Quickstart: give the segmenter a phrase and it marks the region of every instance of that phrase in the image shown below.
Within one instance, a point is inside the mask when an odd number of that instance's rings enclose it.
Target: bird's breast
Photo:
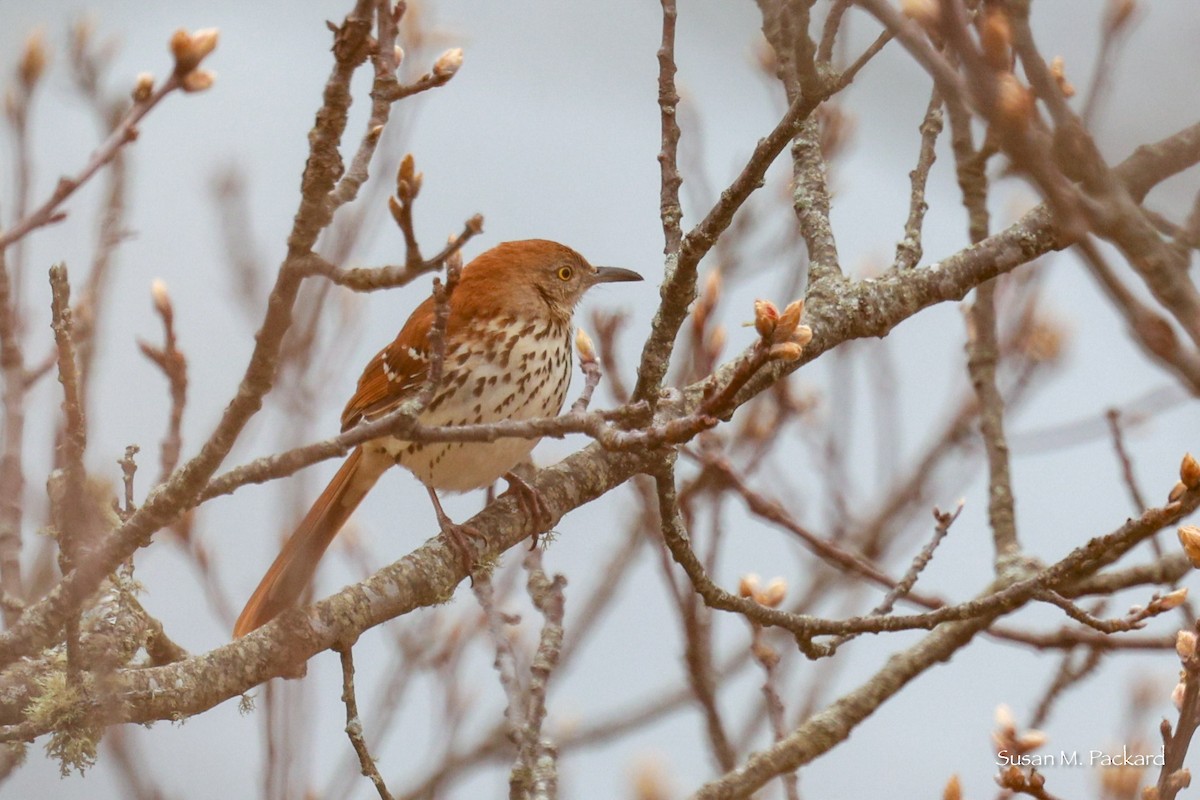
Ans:
[[[428,426],[484,424],[506,420],[526,420],[557,415],[562,407],[570,380],[572,361],[570,327],[557,321],[509,319],[494,320],[478,328],[465,327],[448,339],[440,385],[419,421]],[[527,457],[538,441],[534,439],[503,438],[492,442],[412,442],[390,438],[376,441],[401,465],[412,471],[426,486],[447,491],[464,491],[488,486]]]

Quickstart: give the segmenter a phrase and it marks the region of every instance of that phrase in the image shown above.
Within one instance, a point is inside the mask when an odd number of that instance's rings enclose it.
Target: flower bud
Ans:
[[[772,579],[756,597],[757,601],[762,605],[771,608],[775,608],[779,606],[786,597],[787,589],[787,583],[783,578],[777,577]]]
[[[152,281],[151,292],[154,305],[156,310],[162,317],[167,318],[173,314],[173,307],[166,284],[160,279],[157,278]]]
[[[962,800],[963,797],[960,779],[955,773],[947,782],[943,790],[942,800]]]
[[[803,355],[803,347],[794,342],[790,341],[772,345],[768,353],[769,359],[791,362],[798,360]]]
[[[397,184],[403,181],[411,184],[415,173],[415,160],[412,153],[406,153],[402,159],[397,171]]]
[[[433,75],[444,82],[450,80],[460,68],[463,62],[463,50],[460,48],[453,48],[444,52],[436,61],[433,68]]]
[[[1042,747],[1046,742],[1048,738],[1043,731],[1032,729],[1023,733],[1016,738],[1015,742],[1019,750],[1023,752],[1028,752]]]
[[[1158,604],[1160,610],[1165,611],[1170,610],[1179,606],[1186,601],[1188,594],[1188,589],[1184,586],[1165,595],[1159,599]]]
[[[1186,684],[1181,680],[1174,688],[1171,695],[1171,699],[1173,704],[1177,710],[1182,710],[1184,696],[1186,691]]]
[[[758,593],[761,581],[760,577],[754,573],[749,573],[741,577],[738,591],[740,596],[746,598],[754,597]]]
[[[1178,529],[1178,537],[1186,555],[1194,567],[1200,567],[1200,527],[1190,525],[1182,526]]]
[[[1188,488],[1182,481],[1178,481],[1172,488],[1168,496],[1168,503],[1174,503],[1180,499],[1187,492]]]
[[[801,299],[788,304],[780,316],[776,329],[775,334],[776,339],[785,341],[791,337],[798,325],[804,309],[804,301]]]
[[[1181,660],[1185,661],[1191,658],[1195,655],[1198,639],[1197,634],[1189,630],[1182,630],[1177,633],[1175,647],[1176,651]]]
[[[592,362],[596,361],[596,353],[591,338],[581,326],[577,331],[575,339],[575,346],[582,362]]]
[[[209,70],[194,69],[184,75],[181,81],[181,87],[185,92],[192,93],[196,93],[204,91],[210,88],[215,83],[216,74]]]
[[[18,65],[18,77],[22,85],[27,92],[33,88],[43,74],[49,60],[49,55],[42,28],[35,28],[26,38],[23,52]]]
[[[138,74],[132,94],[132,98],[135,103],[142,103],[149,99],[154,89],[154,76],[146,71]]]
[[[813,331],[808,325],[801,325],[796,328],[791,337],[790,341],[802,347],[806,346],[813,338]]]
[[[194,71],[201,61],[215,49],[218,41],[219,33],[216,28],[208,28],[199,30],[192,34],[181,28],[172,35],[169,44],[170,49],[175,59],[175,73],[181,76],[185,76]],[[200,91],[200,89],[190,89],[187,91]]]
[[[996,108],[999,119],[1012,127],[1022,128],[1028,125],[1034,114],[1034,99],[1030,90],[1013,73],[1005,71],[996,76]]]
[[[1186,453],[1183,459],[1180,468],[1180,480],[1185,486],[1189,490],[1197,488],[1200,484],[1200,463],[1190,453]]]
[[[757,331],[763,339],[769,339],[773,334],[779,319],[779,312],[774,304],[766,300],[755,300],[754,305],[755,319],[754,324]]]

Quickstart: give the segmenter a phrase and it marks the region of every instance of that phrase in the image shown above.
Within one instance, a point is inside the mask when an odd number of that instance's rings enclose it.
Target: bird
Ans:
[[[643,280],[639,273],[619,267],[593,266],[575,250],[547,239],[503,242],[468,262],[448,298],[441,378],[416,419],[427,426],[475,424],[553,416],[561,411],[570,379],[572,356],[572,319],[576,305],[587,290],[601,283]],[[504,476],[521,500],[541,505],[533,490],[510,471],[530,454],[538,439],[504,438],[491,442],[414,442],[387,435],[366,441],[353,450],[283,546],[236,621],[233,635],[239,639],[297,603],[314,576],[318,561],[343,525],[384,472],[396,464],[409,470],[426,486],[442,531],[471,568],[474,555],[464,536],[480,536],[472,528],[453,524],[443,511],[436,491],[459,493],[490,486]],[[341,416],[342,431],[385,415],[422,391],[433,356],[430,335],[438,306],[432,295],[416,308],[393,341],[371,358]]]

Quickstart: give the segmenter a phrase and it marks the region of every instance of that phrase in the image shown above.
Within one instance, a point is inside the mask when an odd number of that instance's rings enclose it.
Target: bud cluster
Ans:
[[[1015,794],[1026,794],[1036,797],[1047,797],[1045,790],[1045,776],[1035,768],[1031,768],[1028,775],[1018,766],[1014,764],[1003,770],[996,777],[996,781],[999,786]]]
[[[788,587],[786,581],[780,577],[773,578],[765,586],[761,586],[761,579],[757,574],[749,573],[741,578],[738,591],[741,597],[751,599],[763,606],[770,608],[777,608],[785,599]]]
[[[1034,729],[1018,733],[1012,713],[1008,706],[1002,704],[997,707],[995,713],[996,728],[992,735],[995,752],[1011,765],[1001,771],[996,777],[997,785],[1016,793],[1023,793],[1040,796],[1044,786],[1045,778],[1035,769],[1031,769],[1027,775],[1014,761],[1017,757],[1024,755],[1045,745],[1048,737],[1041,731]]]
[[[184,91],[191,92],[204,91],[212,86],[216,76],[212,71],[198,69],[199,65],[215,48],[218,42],[219,33],[216,28],[207,28],[191,33],[181,28],[174,33],[168,43],[175,60],[174,73]],[[144,82],[139,76],[139,86]]]
[[[1047,742],[1047,736],[1041,731],[1034,729],[1019,733],[1016,728],[1015,720],[1009,707],[1002,704],[997,707],[994,714],[996,728],[991,736],[997,753],[1002,753],[1009,757],[1023,755],[1041,747]]]
[[[1183,710],[1184,700],[1190,680],[1194,680],[1200,667],[1200,661],[1197,657],[1198,646],[1200,639],[1194,629],[1184,629],[1177,632],[1175,643],[1175,648],[1182,667],[1179,673],[1178,681],[1172,692],[1172,702],[1178,710]]]
[[[1012,25],[1007,8],[1001,3],[987,3],[974,18],[979,50],[978,54],[991,76],[977,76],[980,80],[990,83],[984,95],[991,97],[992,119],[998,124],[1017,130],[1026,128],[1034,119],[1036,112],[1034,91],[1014,73],[1015,58]],[[940,0],[902,0],[902,12],[920,25],[935,44],[940,44],[945,37],[944,25],[950,24],[944,15]],[[1066,78],[1065,60],[1060,56],[1052,59],[1049,69],[1063,97],[1070,98],[1075,94],[1075,88]],[[1130,12],[1126,10],[1112,16],[1127,19]],[[1131,9],[1134,0],[1128,0],[1124,5]]]
[[[781,313],[774,304],[766,300],[756,300],[754,304],[755,316],[754,325],[764,344],[769,346],[768,357],[775,360],[794,361],[799,359],[805,346],[812,340],[813,333],[810,327],[799,324],[804,308],[804,300],[798,300],[791,303]]]

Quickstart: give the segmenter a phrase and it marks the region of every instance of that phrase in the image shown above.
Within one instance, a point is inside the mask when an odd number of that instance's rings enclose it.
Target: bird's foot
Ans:
[[[487,537],[471,525],[454,523],[448,517],[442,516],[439,520],[441,531],[453,549],[459,554],[466,572],[471,575],[478,565],[478,553],[471,540],[482,542],[486,547]]]
[[[437,496],[433,489],[426,487],[434,506],[435,512],[441,532],[454,550],[459,554],[466,572],[471,575],[479,564],[477,551],[469,540],[474,539],[482,542],[486,546],[487,540],[485,535],[471,525],[454,523],[445,513]]]
[[[551,512],[538,490],[514,472],[510,471],[503,476],[509,484],[509,491],[513,493],[521,507],[532,519],[535,525],[535,530],[531,538],[530,550],[537,547],[541,533],[548,530],[553,520]]]

